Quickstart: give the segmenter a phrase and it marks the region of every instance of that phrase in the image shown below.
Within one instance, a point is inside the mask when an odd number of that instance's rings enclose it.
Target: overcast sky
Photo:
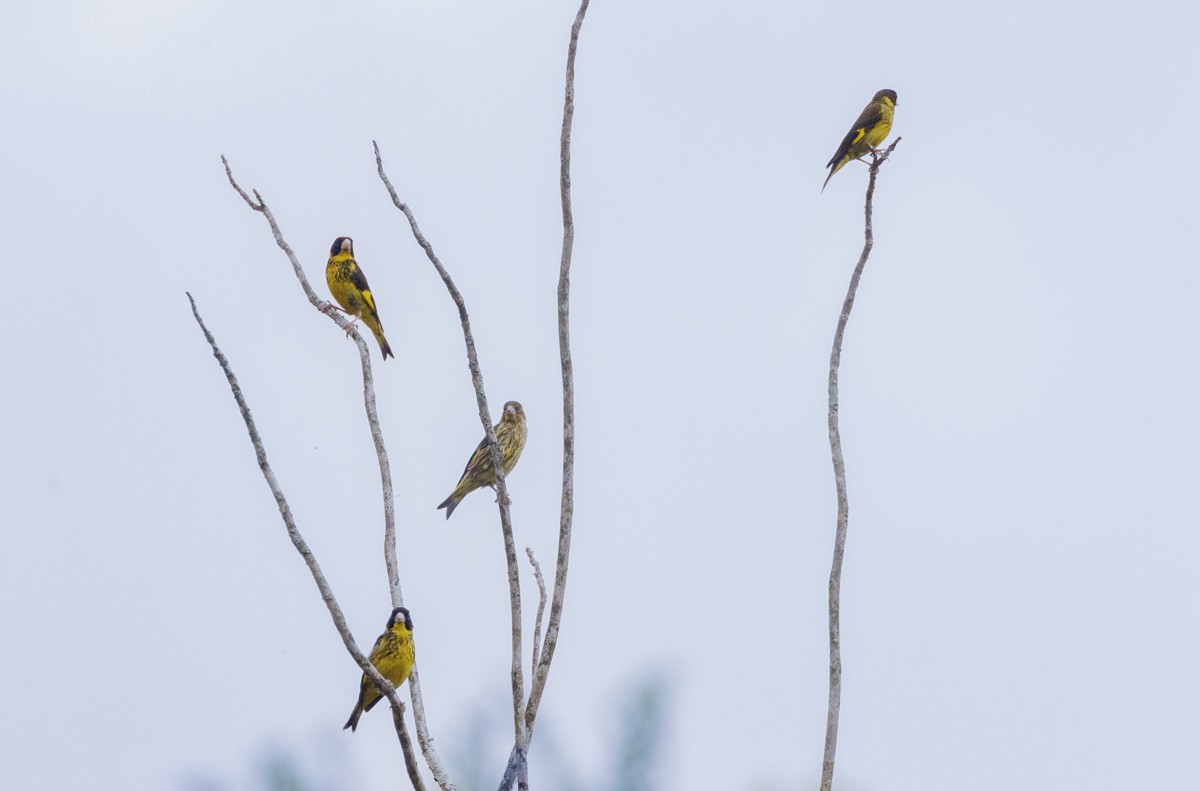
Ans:
[[[875,90],[896,89],[898,149],[881,173],[875,199],[875,244],[845,340],[841,413],[851,506],[842,613],[845,672],[837,787],[852,791],[1185,788],[1200,775],[1200,417],[1196,146],[1199,12],[1191,2],[832,3],[594,0],[579,46],[573,172],[577,230],[572,298],[577,401],[576,528],[565,620],[533,753],[553,743],[588,776],[601,778],[624,695],[652,670],[669,680],[664,791],[815,789],[820,769],[827,681],[826,588],[836,509],[825,422],[828,346],[861,240],[866,167],[849,164],[820,192],[826,160]],[[504,725],[508,703],[508,597],[496,511],[489,493],[469,495],[448,523],[437,510],[481,434],[454,306],[376,176],[370,141],[468,301],[493,413],[515,398],[529,414],[529,445],[510,481],[517,538],[550,568],[556,547],[561,441],[555,298],[561,231],[557,184],[563,69],[574,2],[76,2],[7,4],[0,60],[0,227],[11,251],[0,339],[0,678],[0,785],[10,789],[182,789],[196,774],[241,778],[269,743],[339,754],[366,790],[396,789],[403,762],[382,708],[343,734],[359,679],[280,520],[225,382],[187,308],[189,290],[235,368],[293,512],[364,646],[388,619],[378,472],[363,414],[356,347],[307,303],[266,224],[229,189],[219,156],[267,200],[318,292],[331,240],[351,235],[397,359],[381,364],[372,339],[379,409],[395,475],[404,592],[414,617],[429,725],[447,759],[481,710]],[[502,742],[484,760],[498,780],[507,752]]]

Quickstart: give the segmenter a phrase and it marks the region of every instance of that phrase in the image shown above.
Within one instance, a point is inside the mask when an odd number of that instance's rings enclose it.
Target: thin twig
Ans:
[[[560,362],[563,393],[563,465],[559,539],[554,584],[543,652],[531,685],[529,702],[526,708],[526,729],[531,736],[557,643],[565,594],[571,543],[574,503],[574,447],[575,443],[573,369],[569,331],[569,309],[570,275],[574,237],[570,168],[571,158],[571,137],[574,109],[575,61],[579,36],[589,2],[582,0],[571,29],[566,66],[563,116],[560,137],[560,193],[563,223],[563,233],[557,301]]]
[[[291,541],[307,565],[345,647],[362,670],[384,694],[393,708],[396,730],[415,791],[424,791],[424,784],[419,774],[403,720],[404,704],[400,701],[392,684],[381,675],[359,648],[351,634],[341,609],[313,554],[298,529],[287,501],[268,461],[263,442],[236,378],[227,359],[221,351],[214,337],[202,320],[194,299],[187,293],[193,314],[226,377],[249,434],[260,469],[275,499]]]
[[[329,302],[320,299],[311,286],[293,250],[283,237],[279,227],[271,211],[256,189],[253,193],[255,199],[251,199],[244,189],[236,182],[227,159],[222,154],[221,159],[231,185],[253,211],[263,214],[269,224],[277,244],[286,254],[292,264],[294,272],[309,301],[319,310],[332,318],[344,329],[348,326],[349,320]],[[353,332],[357,336],[357,329]]]
[[[510,592],[512,697],[515,743],[525,742],[524,722],[522,716],[524,700],[524,679],[521,661],[522,649],[521,596],[518,564],[510,514],[510,500],[508,496],[501,451],[496,439],[468,314],[463,297],[428,241],[421,231],[409,206],[400,200],[398,194],[384,170],[379,143],[373,142],[378,173],[396,207],[405,215],[415,240],[424,251],[443,281],[458,311],[466,349],[469,370],[476,397],[481,422],[493,456],[493,467],[497,475],[496,487],[506,559]]]
[[[844,334],[865,264],[873,246],[872,201],[879,167],[891,155],[901,138],[897,138],[885,151],[873,150],[865,202],[865,243],[852,276],[838,321],[831,352],[828,382],[828,430],[837,496],[838,511],[834,552],[829,582],[829,638],[830,652],[829,693],[821,791],[831,791],[839,722],[842,669],[840,647],[840,598],[841,576],[848,523],[848,500],[845,471],[839,428],[838,378]]]
[[[525,551],[534,573],[539,592],[539,602],[536,614],[534,634],[532,641],[532,655],[531,662],[533,674],[535,673],[539,660],[542,622],[547,598],[546,588],[540,565],[535,558],[531,548],[526,547]]]

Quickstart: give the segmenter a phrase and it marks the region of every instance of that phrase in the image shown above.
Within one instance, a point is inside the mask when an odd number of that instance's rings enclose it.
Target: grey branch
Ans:
[[[841,577],[848,523],[848,500],[844,462],[839,427],[838,379],[844,333],[854,303],[857,290],[867,260],[873,246],[872,203],[877,174],[881,165],[890,155],[900,141],[899,136],[886,150],[873,150],[865,201],[865,243],[852,276],[838,321],[832,346],[828,379],[828,428],[838,505],[835,542],[828,591],[829,638],[830,658],[828,711],[820,791],[831,791],[839,723],[842,669],[840,647],[840,597]]]
[[[269,224],[277,244],[285,253],[291,262],[295,274],[309,301],[319,310],[333,318],[338,325],[344,329],[348,326],[349,322],[332,304],[320,299],[312,288],[293,250],[285,240],[268,206],[256,190],[252,191],[255,199],[251,199],[244,189],[236,182],[227,159],[222,155],[221,160],[224,166],[229,182],[252,210],[264,215]]]
[[[499,791],[506,791],[515,787],[519,789],[528,788],[527,762],[526,749],[518,745],[513,746],[499,786]]]
[[[403,719],[404,705],[399,699],[394,688],[376,669],[359,648],[350,632],[340,607],[312,552],[299,531],[287,501],[269,463],[263,442],[236,378],[227,359],[221,351],[214,337],[202,320],[194,299],[189,292],[188,297],[193,314],[226,377],[249,434],[260,469],[275,499],[291,541],[308,567],[345,647],[362,670],[387,697],[393,709],[397,734],[404,754],[406,766],[415,791],[424,791],[424,785],[419,774]]]
[[[563,116],[560,137],[560,191],[563,225],[563,233],[557,301],[561,377],[563,392],[563,465],[559,539],[554,584],[543,652],[531,685],[530,699],[526,711],[526,728],[531,736],[558,639],[566,587],[572,532],[574,504],[574,411],[573,366],[569,337],[570,277],[574,238],[574,226],[571,195],[571,137],[574,109],[575,62],[579,36],[589,2],[582,0],[571,29],[566,63]]]
[[[437,271],[457,308],[467,353],[468,366],[476,397],[481,422],[493,456],[493,466],[497,476],[496,487],[505,551],[510,593],[512,698],[515,742],[522,745],[525,741],[523,713],[524,695],[524,680],[521,660],[522,652],[522,633],[519,570],[511,522],[510,505],[503,466],[502,454],[496,439],[468,314],[463,297],[428,241],[421,231],[409,206],[402,202],[384,170],[380,148],[377,141],[374,146],[378,174],[385,186],[394,204],[405,216],[415,239]]]

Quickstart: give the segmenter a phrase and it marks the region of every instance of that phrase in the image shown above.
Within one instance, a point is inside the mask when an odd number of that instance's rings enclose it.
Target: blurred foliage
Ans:
[[[669,687],[666,674],[656,670],[647,673],[612,698],[617,701],[611,746],[602,749],[601,767],[587,771],[579,754],[585,748],[579,745],[568,746],[555,726],[551,710],[541,713],[530,758],[530,787],[567,791],[659,791],[663,786],[662,780]],[[463,737],[449,757],[451,772],[460,791],[494,791],[500,772],[494,756],[505,756],[511,746],[511,719],[505,708],[495,706],[480,707],[471,716]]]
[[[274,745],[267,746],[255,762],[248,778],[240,782],[216,777],[210,773],[198,773],[188,778],[183,785],[185,791],[350,791],[358,786],[344,748],[334,742],[326,742],[300,750],[293,750]]]
[[[631,690],[625,706],[616,754],[616,772],[611,791],[657,791],[661,786],[659,775],[661,771],[665,724],[665,700],[667,689],[665,678],[657,672],[647,676]]]
[[[598,767],[586,772],[582,766],[579,746],[569,749],[556,731],[551,714],[541,714],[530,766],[531,787],[556,791],[661,791],[665,785],[663,779],[669,687],[665,672],[649,672],[613,698],[616,702],[612,741]],[[295,751],[273,745],[265,748],[247,780],[240,782],[219,778],[207,773],[197,773],[183,782],[184,791],[348,791],[359,787],[344,748],[334,743]],[[496,788],[503,766],[495,762],[495,755],[506,755],[511,745],[511,720],[503,706],[481,707],[471,714],[456,748],[449,753],[450,773],[460,791],[491,791]]]

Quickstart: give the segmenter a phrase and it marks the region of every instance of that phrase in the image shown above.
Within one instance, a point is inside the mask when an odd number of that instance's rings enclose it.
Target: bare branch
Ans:
[[[533,569],[539,592],[539,601],[535,621],[535,628],[532,643],[532,673],[535,675],[539,659],[542,623],[547,597],[544,580],[540,566],[536,560],[531,548],[525,547],[526,554]]]
[[[526,712],[526,728],[531,735],[557,643],[566,587],[573,521],[574,420],[573,366],[569,335],[569,313],[570,271],[573,251],[574,233],[570,175],[571,141],[574,107],[575,62],[579,35],[590,0],[582,0],[571,29],[566,67],[563,117],[560,138],[560,192],[563,222],[563,236],[557,301],[560,362],[563,393],[563,468],[559,540],[553,593],[543,652],[531,685],[530,697]]]
[[[396,553],[396,540],[394,495],[390,464],[378,417],[369,348],[355,326],[350,333],[358,348],[363,377],[364,405],[379,464],[384,505],[384,552],[391,599],[393,608],[404,604]],[[278,245],[287,255],[304,292],[314,306],[344,330],[350,323],[346,316],[329,302],[319,299],[311,287],[295,254],[284,238],[270,209],[255,189],[254,194],[256,201],[251,199],[236,181],[226,158],[221,156],[230,183],[251,209],[263,214],[267,220]],[[456,791],[449,780],[433,747],[426,720],[417,668],[415,664],[408,681],[419,742],[435,779],[442,791]],[[408,743],[407,729],[402,720],[400,736],[402,743]]]
[[[277,223],[270,209],[255,189],[254,196],[257,201],[251,199],[236,181],[226,158],[221,156],[229,182],[251,209],[264,215],[269,224],[277,244],[287,255],[292,265],[297,278],[309,301],[319,310],[334,319],[337,324],[344,329],[348,326],[349,322],[332,304],[320,299],[312,288],[293,250],[284,239]],[[357,338],[357,329],[352,332]]]
[[[368,347],[356,328],[350,331],[359,351],[364,387],[364,405],[380,469],[385,525],[385,559],[393,607],[404,606],[396,558],[395,517],[393,487],[389,461],[379,422],[373,385],[373,376]],[[287,254],[299,282],[310,302],[321,312],[333,319],[336,324],[344,329],[350,326],[349,319],[329,302],[319,299],[312,288],[295,254],[284,238],[271,211],[257,191],[253,191],[256,200],[252,200],[234,179],[228,160],[221,156],[230,183],[251,209],[263,214],[267,220],[278,245]]]
[[[387,697],[393,709],[397,733],[415,791],[424,791],[424,785],[417,770],[403,718],[404,705],[399,699],[393,686],[377,670],[359,648],[350,632],[340,607],[312,552],[298,530],[286,499],[268,461],[265,449],[246,401],[229,363],[199,314],[195,301],[189,293],[188,297],[194,316],[226,377],[251,439],[260,469],[275,499],[291,541],[307,565],[344,645],[361,669]]]
[[[392,708],[393,720],[401,745],[407,771],[414,787],[414,791],[425,791],[425,787],[421,779],[419,768],[403,717],[404,707],[402,702],[397,699],[396,703]]]
[[[869,168],[869,179],[865,202],[865,243],[852,276],[838,321],[831,352],[828,382],[828,431],[835,477],[838,509],[834,552],[829,582],[829,638],[830,652],[829,693],[821,791],[831,791],[839,721],[842,667],[840,649],[840,598],[841,576],[848,523],[848,500],[844,462],[839,431],[839,412],[838,379],[844,333],[855,299],[858,286],[868,257],[873,247],[872,202],[879,167],[890,155],[900,140],[899,136],[885,151],[874,150]]]
[[[480,420],[491,449],[496,477],[496,487],[506,559],[510,592],[511,644],[511,671],[514,726],[514,737],[517,743],[523,743],[525,738],[522,715],[524,699],[524,681],[521,659],[522,646],[521,597],[519,571],[511,521],[510,506],[501,451],[496,439],[470,322],[463,297],[428,241],[421,231],[409,206],[401,201],[383,167],[382,156],[378,143],[373,141],[378,174],[394,204],[406,217],[415,240],[424,251],[443,281],[458,311],[466,348],[469,370],[476,397]]]

